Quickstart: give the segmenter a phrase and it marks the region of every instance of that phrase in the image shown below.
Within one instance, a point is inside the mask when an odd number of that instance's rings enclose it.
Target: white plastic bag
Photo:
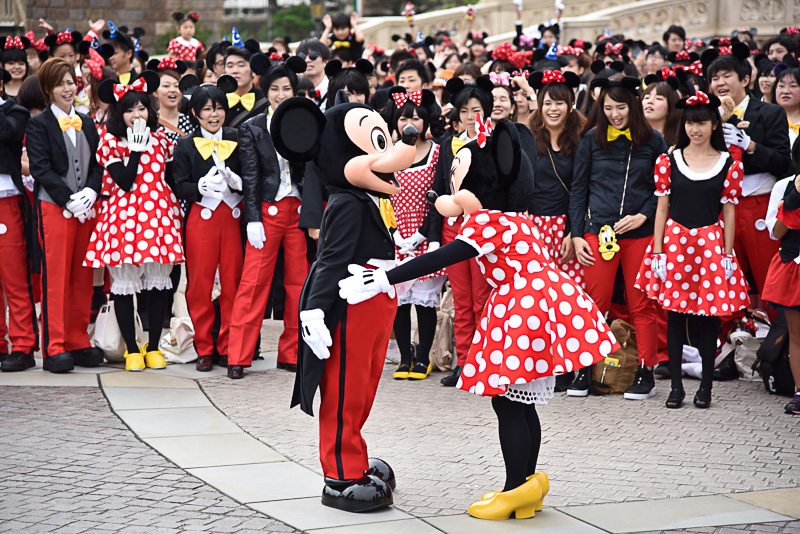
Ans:
[[[164,335],[160,341],[159,346],[167,363],[188,363],[196,360],[198,356],[193,344],[194,330],[190,317],[172,317],[170,323],[170,329],[168,333]]]
[[[126,345],[121,333],[115,313],[114,303],[113,299],[103,306],[98,314],[92,331],[90,334],[92,345],[103,350],[107,361],[112,362],[125,362],[124,355],[127,349]],[[134,313],[137,343],[141,344],[143,342],[144,334],[139,316],[137,312]]]

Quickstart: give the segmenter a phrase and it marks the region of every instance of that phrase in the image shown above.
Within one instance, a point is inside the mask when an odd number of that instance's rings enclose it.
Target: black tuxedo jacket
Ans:
[[[767,172],[779,179],[789,175],[791,163],[791,147],[788,135],[787,116],[784,110],[780,106],[763,102],[751,97],[742,119],[751,123],[745,130],[750,137],[757,145],[752,155],[745,152],[742,157],[745,175]]]

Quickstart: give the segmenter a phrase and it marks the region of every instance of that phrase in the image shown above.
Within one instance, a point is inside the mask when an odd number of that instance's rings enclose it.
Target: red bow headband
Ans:
[[[605,55],[621,55],[623,48],[623,44],[621,43],[616,44],[606,43],[605,46],[605,52],[604,50]]]
[[[98,81],[102,80],[102,68],[105,64],[104,58],[93,48],[89,48],[89,58],[85,60],[84,64],[89,68],[92,75]]]
[[[524,70],[516,70],[511,73],[512,77],[520,76],[526,79],[528,79],[531,73],[529,70],[528,70],[522,69]]]
[[[392,97],[398,108],[402,107],[409,100],[417,106],[420,106],[422,103],[422,90],[416,90],[409,93],[392,93]]]
[[[142,77],[136,80],[128,86],[121,85],[119,84],[115,84],[113,89],[114,97],[118,103],[129,91],[133,91],[143,93],[148,93],[146,79]]]
[[[691,58],[689,54],[686,50],[682,50],[678,52],[677,51],[675,58],[676,61],[687,61],[691,60]]]
[[[176,62],[174,58],[169,56],[161,59],[157,66],[157,70],[178,70]]]
[[[25,37],[29,39],[35,49],[40,52],[48,49],[47,45],[44,44],[44,39],[36,40],[33,30],[26,32]]]
[[[698,76],[703,76],[703,69],[701,60],[695,61],[686,68],[687,71]]]
[[[707,94],[701,91],[697,91],[695,95],[686,99],[686,106],[702,105],[706,105],[710,104],[710,100]]]
[[[509,61],[514,53],[513,46],[508,42],[504,42],[496,48],[494,50],[492,53],[492,58],[496,60],[502,60]]]
[[[667,66],[663,66],[665,67],[662,67],[660,72],[662,80],[667,80],[669,77],[676,76],[675,71],[669,67]]]
[[[785,31],[786,34],[791,35],[800,34],[800,28],[797,26],[788,26]]]
[[[566,83],[566,79],[561,71],[553,70],[545,70],[543,74],[542,80],[542,84],[557,83]]]
[[[732,47],[728,46],[723,46],[719,48],[719,54],[720,56],[733,54],[732,53]]]
[[[74,42],[73,37],[71,32],[61,32],[57,34],[56,45],[66,44]]]
[[[269,56],[269,60],[272,61],[284,61],[284,56],[276,52],[272,52]]]
[[[489,135],[491,135],[492,128],[491,123],[491,119],[489,118],[484,122],[480,113],[478,113],[476,117],[476,122],[475,126],[477,133],[477,140],[479,148],[485,148],[487,140]]]
[[[193,11],[191,11],[187,16],[188,18],[192,18],[196,21],[200,20],[200,15],[197,13]]]
[[[19,36],[11,37],[7,37],[4,45],[4,49],[11,49],[15,48],[19,49],[23,49],[25,48],[21,39]]]
[[[731,46],[731,39],[727,37],[723,38],[720,38],[718,42],[718,46]]]
[[[533,52],[529,50],[527,51],[516,52],[511,55],[508,61],[512,64],[512,66],[518,69],[522,69],[531,62]]]
[[[563,47],[559,46],[557,50],[558,55],[569,54],[573,55],[578,56],[584,52],[583,48],[578,47],[568,46]]]

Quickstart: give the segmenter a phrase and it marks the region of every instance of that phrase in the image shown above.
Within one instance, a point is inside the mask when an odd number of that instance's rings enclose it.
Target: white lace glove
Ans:
[[[653,272],[662,282],[666,280],[667,269],[666,266],[666,254],[662,253],[657,254],[652,254],[652,259],[651,268]]]
[[[222,199],[227,186],[217,167],[212,167],[207,174],[198,181],[198,190],[202,196],[217,199]]]
[[[247,235],[249,244],[258,250],[262,249],[266,240],[266,237],[263,223],[257,222],[248,222],[246,228]]]
[[[130,151],[135,152],[146,152],[149,146],[150,138],[150,130],[145,120],[141,119],[135,119],[133,123],[133,129],[129,128],[127,130],[127,140]]]
[[[229,186],[231,190],[240,191],[242,190],[242,180],[240,176],[230,169],[226,168],[220,172],[228,186]]]
[[[332,340],[331,335],[324,322],[324,312],[320,309],[300,311],[301,332],[303,340],[321,361],[330,357],[330,353],[328,347],[332,346]]]
[[[749,147],[751,140],[746,132],[731,124],[725,123],[723,124],[724,138],[726,143],[730,146],[737,146],[746,152]]]
[[[87,187],[69,196],[71,200],[67,203],[66,208],[74,215],[80,218],[81,215],[85,216],[91,209],[97,199],[98,196],[96,192],[90,188]]]
[[[733,255],[725,254],[722,259],[721,264],[725,271],[726,280],[730,279],[734,272]]]
[[[412,254],[427,238],[417,231],[415,234],[405,240],[405,246],[400,248],[400,253],[407,255]]]
[[[349,264],[348,269],[352,276],[339,281],[339,294],[341,298],[347,300],[348,304],[352,305],[360,303],[369,299],[381,293],[388,293],[393,294],[393,287],[388,281],[385,270],[381,269],[367,269],[359,265]]]
[[[440,243],[435,241],[429,241],[428,243],[427,252],[429,253],[434,251],[440,248]]]

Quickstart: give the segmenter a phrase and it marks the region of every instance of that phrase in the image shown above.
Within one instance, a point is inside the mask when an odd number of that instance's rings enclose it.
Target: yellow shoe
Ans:
[[[542,490],[542,498],[538,503],[535,510],[537,512],[542,510],[543,502],[544,498],[549,492],[549,478],[542,470],[526,478],[526,480],[530,480],[532,478],[536,478],[539,482],[540,486]],[[489,500],[500,491],[496,491],[494,492],[488,492],[482,496],[481,500]]]
[[[157,369],[166,369],[166,364],[163,353],[160,349],[153,351],[147,351],[147,345],[145,345],[145,360],[148,368]]]
[[[425,364],[419,363],[415,363],[411,371],[409,372],[408,379],[415,380],[422,380],[428,377],[432,369],[432,363],[429,362],[426,368]]]
[[[510,491],[497,493],[489,499],[476,501],[469,508],[468,513],[472,516],[480,519],[497,520],[504,520],[509,518],[513,512],[517,519],[527,519],[535,516],[536,506],[542,499],[542,491],[537,478],[531,478],[522,485]]]
[[[396,380],[404,380],[409,378],[409,374],[410,368],[407,364],[400,363],[396,370],[393,374],[393,378]]]
[[[127,350],[124,355],[126,364],[125,367],[126,371],[139,372],[145,370],[145,361],[144,356],[141,352],[130,354]]]

